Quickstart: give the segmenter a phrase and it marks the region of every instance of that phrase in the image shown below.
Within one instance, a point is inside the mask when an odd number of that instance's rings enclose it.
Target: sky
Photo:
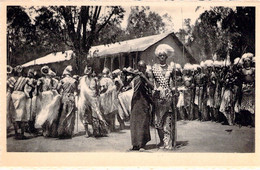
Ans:
[[[168,31],[172,31],[173,30],[175,32],[182,28],[182,22],[184,22],[184,19],[190,18],[191,20],[191,24],[194,25],[196,20],[200,15],[202,13],[206,10],[208,10],[211,8],[209,7],[203,7],[199,8],[195,13],[195,11],[197,7],[195,6],[190,7],[186,6],[182,7],[175,7],[171,6],[169,7],[165,6],[161,7],[157,6],[150,6],[150,10],[155,12],[162,16],[167,13],[170,17],[171,15],[172,21],[174,23],[168,23],[168,26],[166,26],[166,30]],[[131,6],[123,6],[126,12],[125,11],[125,16],[123,21],[121,25],[124,29],[125,28],[127,23],[127,19],[131,10],[130,7]],[[172,24],[173,24],[173,28],[172,29]]]
[[[166,23],[166,31],[172,32],[173,31],[175,32],[182,28],[182,22],[184,22],[184,19],[190,18],[191,20],[191,25],[195,25],[194,24],[196,20],[200,15],[202,13],[206,10],[208,10],[211,8],[209,7],[201,7],[196,11],[195,11],[197,7],[195,6],[187,6],[179,7],[181,6],[176,7],[172,6],[166,7],[168,6],[150,6],[150,10],[155,12],[162,16],[167,13],[170,17],[171,15],[172,21],[174,23]],[[126,28],[127,24],[127,20],[131,10],[131,6],[122,6],[125,10],[126,11],[124,17],[124,18],[121,24],[122,28]],[[35,13],[31,13],[27,6],[24,6],[26,10],[27,13],[34,19],[36,15]],[[103,8],[104,10],[106,9],[104,8]]]

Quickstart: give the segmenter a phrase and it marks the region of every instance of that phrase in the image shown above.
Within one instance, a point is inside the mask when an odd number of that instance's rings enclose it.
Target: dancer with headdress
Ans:
[[[183,70],[180,64],[176,63],[171,63],[174,68],[174,64],[175,64],[176,74],[176,84],[179,95],[178,98],[177,104],[176,108],[177,106],[178,116],[178,120],[185,120],[187,119],[187,115],[185,110],[184,97],[184,91],[185,89],[183,85],[183,73],[182,75]]]
[[[35,104],[36,116],[35,127],[38,129],[42,129],[42,132],[43,136],[48,137],[57,137],[58,134],[57,129],[58,129],[59,113],[61,105],[61,96],[58,92],[56,87],[54,86],[55,82],[52,77],[55,73],[47,66],[43,66],[41,69],[41,74],[44,76],[37,80],[37,93],[38,93],[35,99]]]
[[[254,126],[255,114],[255,68],[251,65],[253,65],[253,61],[254,55],[251,53],[245,53],[242,57],[243,68],[242,69],[242,83],[243,81],[242,88],[242,93],[241,110],[248,111],[251,113],[252,119],[252,126]]]
[[[110,129],[110,130],[114,131],[115,129],[115,118],[117,117],[118,113],[118,106],[117,93],[117,89],[112,78],[111,77],[111,73],[109,69],[105,67],[102,72],[103,75],[102,76],[99,82],[100,88],[100,102],[101,110],[103,113],[109,125]]]
[[[62,96],[61,101],[61,115],[59,121],[58,132],[58,136],[60,139],[67,138],[72,138],[74,129],[75,121],[75,96],[77,95],[78,91],[77,86],[78,88],[78,83],[72,76],[72,72],[73,70],[71,64],[64,69],[63,74],[64,77],[60,82],[59,90]]]
[[[229,60],[226,59],[224,68],[225,70],[225,75],[223,81],[224,79],[224,91],[222,96],[222,100],[220,106],[220,112],[223,113],[226,118],[227,122],[229,125],[233,125],[234,123],[234,104],[233,99],[234,95],[233,91],[233,87],[235,79],[234,80],[233,72],[231,68],[231,64]]]
[[[92,68],[92,67],[87,65],[84,70],[84,74],[85,74],[80,80],[79,86],[80,92],[78,103],[78,110],[81,120],[84,125],[85,129],[85,137],[86,137],[95,136],[93,137],[103,136],[107,134],[109,130],[107,121],[105,119],[104,115],[101,111],[101,107],[100,102],[99,95],[98,80],[95,73]],[[94,130],[91,133],[90,129]]]
[[[222,89],[221,82],[221,77],[220,77],[222,66],[222,62],[220,61],[215,60],[213,64],[213,68],[214,74],[216,78],[215,79],[215,87],[214,100],[213,111],[213,115],[215,119],[216,122],[221,122],[219,110],[221,101],[221,87]]]
[[[193,69],[193,67],[190,63],[186,63],[184,66],[183,73],[183,77],[184,99],[184,103],[185,111],[189,120],[193,120],[194,118],[194,85],[194,81],[192,73]]]
[[[176,122],[171,114],[175,114],[173,108],[173,97],[170,80],[173,80],[174,76],[174,68],[166,63],[167,58],[173,56],[174,52],[173,48],[166,44],[162,44],[156,47],[155,54],[159,60],[159,64],[155,64],[152,66],[152,70],[154,81],[154,92],[153,97],[154,101],[154,105],[155,121],[154,119],[155,128],[157,129],[160,140],[159,146],[161,146],[161,148],[172,149],[173,146],[176,139],[174,138],[175,136],[174,132],[173,127],[176,128],[175,124]],[[175,122],[174,124],[171,122]]]
[[[26,126],[30,118],[30,112],[28,108],[30,108],[30,104],[31,104],[29,100],[31,91],[32,89],[29,84],[29,78],[23,76],[23,69],[21,66],[17,66],[16,65],[15,70],[17,74],[14,78],[15,78],[16,82],[14,83],[13,92],[11,95],[12,101],[15,109],[14,114],[14,118],[15,138],[18,139],[25,139],[27,138],[24,134]],[[18,132],[19,127],[21,129],[21,133],[19,135]]]
[[[198,115],[199,120],[203,120],[204,117],[203,116],[204,109],[203,105],[204,93],[203,89],[205,82],[205,75],[203,71],[204,67],[204,62],[202,61],[197,69],[197,73],[194,77],[195,87],[196,88],[195,93],[195,100],[194,98],[195,107],[196,105],[199,107],[196,107],[195,108],[195,115]]]
[[[214,100],[214,96],[216,85],[216,76],[214,72],[213,71],[213,61],[211,60],[207,60],[205,61],[206,69],[206,75],[207,79],[206,84],[207,82],[206,93],[206,107],[207,105],[206,114],[206,120],[210,120],[214,121],[215,119],[213,113]]]

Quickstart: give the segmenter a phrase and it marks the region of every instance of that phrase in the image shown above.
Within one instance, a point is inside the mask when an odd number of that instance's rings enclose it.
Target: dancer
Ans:
[[[145,72],[146,70],[146,66],[145,62],[142,60],[138,62],[138,70],[137,75],[133,80],[133,87],[134,91],[131,104],[131,105],[130,128],[132,145],[133,146],[132,150],[140,150],[140,151],[144,150],[146,143],[150,141],[151,139],[149,125],[150,127],[150,108],[152,101],[151,97],[149,93],[149,89],[153,89],[153,84],[148,79]]]
[[[154,102],[154,106],[155,120],[154,119],[155,128],[157,129],[160,140],[159,146],[162,148],[168,149],[172,149],[173,145],[173,141],[177,139],[174,138],[174,131],[172,126],[176,127],[175,126],[175,123],[173,124],[170,122],[176,122],[177,121],[170,119],[175,117],[170,115],[173,114],[173,100],[172,87],[169,80],[173,80],[174,74],[173,75],[174,69],[175,68],[171,66],[166,63],[167,58],[173,56],[174,52],[173,47],[172,49],[169,45],[163,44],[161,44],[156,48],[155,53],[159,61],[159,64],[154,64],[152,68],[152,70],[154,81],[155,87],[155,91],[153,95]]]

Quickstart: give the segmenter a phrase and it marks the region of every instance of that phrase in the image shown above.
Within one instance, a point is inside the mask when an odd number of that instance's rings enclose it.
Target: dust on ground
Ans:
[[[246,153],[255,151],[255,128],[234,126],[222,125],[219,123],[209,121],[205,122],[198,121],[177,121],[177,149],[170,151],[172,152],[231,152]],[[110,133],[106,137],[92,138],[94,137],[85,138],[83,134],[83,126],[79,126],[74,129],[79,132],[71,139],[66,139],[46,138],[42,136],[36,137],[32,137],[26,140],[15,140],[13,130],[7,139],[7,151],[10,152],[127,152],[131,147],[131,142],[129,124],[127,124],[126,129]],[[162,149],[158,149],[155,144],[159,142],[158,136],[154,128],[150,128],[151,137],[151,141],[147,143],[146,152],[169,152]],[[29,136],[31,135],[27,134],[25,135]]]

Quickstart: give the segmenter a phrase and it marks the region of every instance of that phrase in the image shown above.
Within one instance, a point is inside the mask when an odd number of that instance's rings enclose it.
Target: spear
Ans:
[[[177,132],[177,122],[176,124],[177,118],[177,106],[176,108],[177,104],[177,95],[176,97],[177,89],[177,84],[176,80],[177,82],[176,78],[177,80],[176,75],[176,64],[174,61],[174,78],[175,76],[174,80],[175,88],[174,100],[175,98],[173,107],[174,111],[174,119],[175,120],[171,119],[172,123],[172,130],[174,127],[174,138],[172,138],[173,140],[173,147],[176,148]],[[172,117],[173,119],[173,114]]]

